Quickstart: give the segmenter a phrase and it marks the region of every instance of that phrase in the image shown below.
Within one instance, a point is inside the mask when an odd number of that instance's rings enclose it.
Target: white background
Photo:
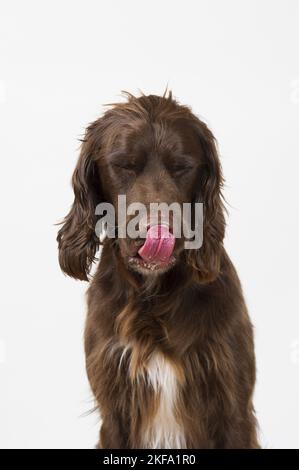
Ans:
[[[102,103],[120,100],[120,90],[162,94],[167,84],[181,102],[191,105],[194,111],[210,125],[218,139],[226,182],[225,195],[230,205],[226,246],[239,272],[255,329],[258,375],[255,398],[263,445],[267,447],[299,447],[299,395],[298,208],[299,35],[299,0],[207,0],[95,1],[87,0],[41,1],[1,0],[0,49],[1,264],[0,379],[0,448],[92,448],[96,443],[98,428],[96,415],[83,416],[93,405],[85,373],[82,336],[85,316],[84,294],[87,285],[64,277],[58,268],[55,223],[65,215],[72,201],[70,179],[78,154],[77,149],[86,125],[102,113]]]

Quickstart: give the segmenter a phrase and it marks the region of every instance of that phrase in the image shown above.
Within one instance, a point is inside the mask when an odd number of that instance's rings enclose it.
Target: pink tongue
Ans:
[[[139,249],[138,253],[145,261],[152,262],[167,263],[169,260],[173,252],[175,243],[175,239],[174,235],[170,232],[168,227],[164,225],[156,225],[149,228],[147,232],[146,239],[144,245]]]

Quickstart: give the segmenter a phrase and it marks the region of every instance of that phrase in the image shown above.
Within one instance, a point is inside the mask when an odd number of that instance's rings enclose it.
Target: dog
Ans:
[[[87,294],[88,311],[85,332],[86,369],[90,384],[102,421],[97,448],[170,448],[175,449],[258,448],[257,425],[252,399],[255,382],[255,361],[253,331],[236,271],[223,245],[225,230],[225,208],[222,194],[223,178],[215,138],[205,123],[192,113],[190,108],[179,103],[170,91],[162,96],[140,94],[137,98],[127,92],[125,102],[112,104],[100,118],[88,126],[82,143],[80,156],[72,178],[74,202],[58,233],[59,260],[62,271],[73,278],[91,282]],[[145,238],[118,237],[120,226],[115,224],[115,236],[100,240],[94,230],[99,218],[96,212],[97,204],[107,202],[117,209],[117,197],[125,194],[128,203],[140,202],[146,207],[153,203],[203,204],[203,243],[198,249],[184,249],[184,236],[173,239],[171,220],[168,225],[156,224],[165,231],[156,237],[160,248],[150,238],[151,220],[142,221],[147,231]],[[101,251],[100,261],[94,274],[89,274],[100,247]],[[144,254],[154,247],[158,255],[152,259]],[[132,215],[127,215],[125,224],[132,220]]]

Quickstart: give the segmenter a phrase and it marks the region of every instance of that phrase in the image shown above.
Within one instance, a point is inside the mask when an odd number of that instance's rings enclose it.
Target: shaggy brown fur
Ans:
[[[129,266],[127,258],[138,250],[138,242],[127,239],[108,239],[104,242],[99,265],[88,290],[88,313],[85,335],[86,362],[89,381],[103,421],[98,447],[111,448],[130,448],[147,447],[145,437],[152,427],[161,397],[148,380],[148,363],[158,353],[167,361],[176,379],[177,391],[174,411],[175,419],[183,433],[186,448],[258,448],[252,398],[255,380],[255,364],[252,328],[244,301],[238,276],[223,246],[225,223],[221,193],[222,181],[221,169],[213,135],[204,123],[194,116],[189,108],[178,104],[170,93],[161,97],[143,95],[137,98],[128,94],[126,102],[113,105],[102,117],[88,127],[77,166],[73,175],[74,203],[58,235],[60,266],[65,273],[77,279],[88,280],[89,271],[99,246],[99,241],[95,234],[95,207],[99,202],[106,201],[116,204],[117,194],[126,194],[128,202],[139,201],[147,205],[153,201],[204,202],[204,231],[203,246],[197,250],[184,250],[182,240],[178,240],[175,250],[176,265],[159,275],[145,275]]]

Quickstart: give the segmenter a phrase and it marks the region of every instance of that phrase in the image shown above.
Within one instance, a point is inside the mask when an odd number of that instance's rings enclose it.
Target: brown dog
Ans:
[[[252,397],[255,381],[255,361],[252,328],[244,301],[238,276],[223,246],[225,223],[221,193],[222,175],[213,135],[204,123],[192,114],[189,108],[178,104],[170,93],[161,97],[152,95],[135,97],[127,93],[127,102],[116,104],[87,129],[79,160],[73,176],[74,203],[58,235],[60,264],[63,271],[74,278],[86,280],[100,243],[94,231],[97,220],[95,208],[99,202],[110,202],[117,209],[117,196],[125,193],[128,203],[140,202],[147,206],[153,202],[204,203],[203,245],[198,249],[184,250],[183,238],[176,240],[173,252],[166,262],[145,262],[138,253],[145,240],[125,238],[105,239],[101,259],[88,291],[88,313],[85,336],[87,374],[103,421],[98,447],[113,448],[258,448]]]

